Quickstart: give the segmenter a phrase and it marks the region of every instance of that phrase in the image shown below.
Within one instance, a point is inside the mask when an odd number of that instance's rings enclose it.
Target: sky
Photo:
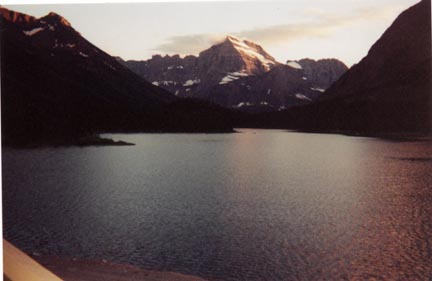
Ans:
[[[156,54],[166,54],[195,55],[224,39],[227,34],[250,40],[260,45],[271,55],[281,62],[306,58],[318,59],[325,58],[338,58],[351,67],[365,56],[372,45],[392,23],[398,14],[420,0],[318,0],[252,1],[237,1],[151,2],[137,3],[137,1],[126,3],[44,4],[23,4],[17,5],[7,4],[14,0],[9,0],[4,7],[39,17],[53,11],[63,16],[88,40],[111,55],[119,56],[124,59],[145,60]]]

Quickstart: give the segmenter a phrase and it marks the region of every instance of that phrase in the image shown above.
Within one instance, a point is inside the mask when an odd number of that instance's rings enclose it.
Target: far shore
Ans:
[[[32,255],[32,258],[65,281],[142,281],[207,281],[209,280],[198,277],[174,272],[167,272],[147,270],[132,265],[118,264],[103,260],[91,260],[71,258],[67,258],[52,256],[46,256]]]
[[[8,140],[6,142],[2,139],[2,146],[6,147],[30,149],[44,147],[69,147],[74,146],[78,147],[95,146],[134,146],[135,144],[120,140],[117,141],[112,139],[103,137],[103,135],[112,134],[224,134],[239,133],[233,129],[232,130],[222,131],[128,131],[102,132],[92,135],[80,137],[62,138],[58,138],[39,140],[16,141]]]
[[[245,126],[243,127],[237,127],[228,131],[166,131],[128,131],[106,132],[99,132],[96,134],[76,138],[64,139],[49,139],[41,141],[18,142],[16,143],[10,141],[6,142],[2,142],[2,146],[6,147],[30,149],[44,147],[64,147],[75,146],[79,147],[96,146],[133,146],[136,144],[120,140],[114,140],[110,138],[107,138],[103,135],[128,134],[222,134],[241,133],[240,129],[273,130],[283,130],[288,132],[292,132],[310,134],[326,134],[339,135],[353,137],[359,137],[376,138],[396,142],[431,141],[432,137],[431,133],[419,132],[387,132],[375,133],[341,130],[311,130],[276,127],[251,127]]]

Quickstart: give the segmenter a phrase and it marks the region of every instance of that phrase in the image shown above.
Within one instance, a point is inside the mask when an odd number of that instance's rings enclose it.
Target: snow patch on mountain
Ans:
[[[299,99],[310,101],[312,101],[310,98],[302,94],[298,93],[296,95],[295,93],[295,97]]]
[[[325,89],[320,88],[316,87],[317,88],[309,88],[314,91],[325,92]]]
[[[239,107],[250,106],[255,105],[253,103],[249,102],[241,102],[236,106],[234,107],[238,107],[239,109]]]
[[[295,69],[303,69],[301,65],[298,63],[294,61],[287,61],[287,63],[286,64],[291,67]]]
[[[252,46],[246,44],[245,42],[238,38],[233,36],[228,36],[227,38],[239,52],[251,57],[258,59],[264,67],[268,70],[272,67],[271,66],[275,65],[275,62],[266,58],[261,54],[260,55],[259,50],[258,50]]]
[[[197,79],[193,80],[187,80],[183,85],[184,87],[188,87],[193,85],[195,84],[199,84],[201,82],[200,79]]]
[[[231,75],[239,77],[244,77],[249,76],[249,74],[239,71],[241,72],[234,72],[228,73]]]
[[[162,81],[161,83],[165,86],[167,86],[171,84],[177,85],[176,84],[176,82],[174,81]]]
[[[219,83],[220,84],[222,85],[225,84],[229,83],[235,80],[239,79],[239,78],[234,76],[228,75],[224,77],[223,77]]]
[[[28,36],[32,36],[40,32],[41,31],[42,31],[46,28],[41,27],[37,27],[27,31],[23,31],[24,34]]]
[[[240,72],[238,71],[239,72],[234,72],[226,73],[228,74],[224,77],[223,77],[219,83],[220,85],[226,84],[241,78],[241,77],[245,77],[250,75],[246,73],[241,71]]]

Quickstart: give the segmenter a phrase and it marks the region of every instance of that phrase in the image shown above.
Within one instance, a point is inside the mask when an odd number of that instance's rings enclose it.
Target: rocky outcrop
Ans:
[[[318,88],[327,89],[345,73],[349,68],[342,62],[336,59],[326,59],[314,60],[306,58],[307,59],[302,59],[296,62],[302,67],[303,71],[303,75]]]

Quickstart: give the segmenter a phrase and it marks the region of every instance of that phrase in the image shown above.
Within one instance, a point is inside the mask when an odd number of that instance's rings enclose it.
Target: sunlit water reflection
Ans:
[[[25,251],[88,258],[103,258],[124,263],[131,263],[150,269],[182,272],[219,280],[298,280],[345,279],[362,280],[370,278],[393,280],[432,280],[432,145],[428,142],[393,142],[369,138],[296,133],[273,130],[243,130],[237,134],[155,134],[111,135],[115,138],[137,143],[131,147],[42,148],[29,150],[3,149],[4,236]]]

